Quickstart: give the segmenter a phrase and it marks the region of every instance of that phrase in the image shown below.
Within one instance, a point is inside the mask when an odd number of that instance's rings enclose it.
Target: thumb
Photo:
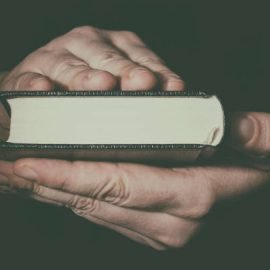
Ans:
[[[229,141],[230,146],[236,149],[249,154],[257,156],[262,156],[266,155],[270,153],[270,114],[266,113],[256,112],[238,112],[233,115],[230,122]]]

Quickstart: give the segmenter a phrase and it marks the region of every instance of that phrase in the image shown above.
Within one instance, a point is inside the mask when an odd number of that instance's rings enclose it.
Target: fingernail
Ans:
[[[254,120],[250,117],[239,115],[234,120],[232,124],[232,129],[231,131],[233,140],[237,143],[244,145],[246,144],[253,138],[254,134],[255,125]]]
[[[36,180],[38,179],[38,175],[31,167],[27,166],[23,165],[25,166],[23,166],[16,168],[16,175],[23,178],[31,180]]]

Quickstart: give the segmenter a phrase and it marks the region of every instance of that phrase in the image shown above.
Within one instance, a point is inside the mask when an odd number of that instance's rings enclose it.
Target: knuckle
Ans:
[[[54,174],[52,178],[52,182],[54,182],[59,190],[68,190],[72,188],[72,184],[70,180],[72,177],[76,177],[76,171],[74,174],[72,170],[73,168],[73,162],[71,161],[63,161],[65,160],[61,161],[61,166],[63,166],[63,170],[60,170]]]
[[[123,57],[121,55],[117,54],[113,51],[104,51],[102,55],[100,56],[99,61],[100,65],[103,66],[107,66],[119,61],[123,60]]]
[[[33,182],[32,185],[31,189],[32,193],[36,194],[37,195],[42,195],[42,190],[41,186]]]
[[[130,197],[129,191],[127,187],[126,180],[124,172],[123,174],[124,169],[122,165],[118,163],[114,164],[113,163],[108,173],[109,177],[104,185],[100,188],[99,192],[96,196],[97,199],[100,199],[115,205],[124,206]]]
[[[137,62],[141,64],[141,65],[145,65],[145,66],[149,65],[153,65],[158,68],[162,62],[160,61],[162,60],[157,57],[145,54],[145,55],[142,56],[137,59]]]
[[[177,211],[177,215],[184,218],[199,219],[207,215],[210,211],[215,201],[216,192],[215,192],[212,179],[214,177],[211,173],[209,174],[208,168],[204,169],[200,169],[199,174],[197,170],[188,169],[181,170],[180,177],[183,179],[188,179],[188,182],[184,182],[180,181],[178,182],[183,190],[185,195],[179,197],[178,191],[177,199],[178,203],[180,206]]]
[[[135,33],[131,31],[120,31],[120,33],[122,36],[123,37],[128,40],[131,41],[140,41],[140,40],[139,36]]]
[[[82,45],[80,44],[86,44],[91,43],[88,41],[95,40],[100,40],[102,37],[102,30],[99,29],[91,26],[81,26],[73,29],[67,33],[53,40],[44,47],[51,50],[65,48],[72,50],[75,48],[79,49],[77,47]]]
[[[212,207],[214,200],[214,194],[207,184],[206,187],[202,187],[202,186],[198,189],[196,202],[195,203],[193,207],[192,206],[188,212],[188,216],[191,217],[199,219],[207,215],[210,211]]]
[[[86,26],[75,27],[77,28],[72,29],[69,33],[82,36],[87,36],[94,37],[99,36],[99,32],[102,31],[97,28],[92,26],[84,25]]]
[[[71,207],[77,211],[78,212],[86,213],[90,213],[94,212],[97,208],[97,201],[93,199],[85,197],[80,197],[82,196],[75,195],[70,199],[66,205],[66,206]]]
[[[175,218],[171,219],[167,218],[168,219],[163,221],[163,222],[167,222],[163,224],[166,225],[167,230],[162,230],[157,238],[158,241],[162,243],[166,246],[170,248],[176,248],[183,247],[189,238],[189,234],[187,232],[188,225],[187,225],[180,220]]]
[[[180,248],[184,246],[188,240],[178,235],[178,236],[174,234],[169,233],[171,234],[164,235],[160,240],[163,244],[170,248]]]
[[[56,58],[57,60],[55,61],[54,68],[55,77],[57,77],[66,73],[67,72],[76,68],[80,70],[84,70],[85,68],[89,68],[89,66],[84,62],[77,58],[70,55],[64,51],[60,50],[62,51],[58,52],[60,57]],[[54,52],[54,54],[57,54],[57,52]]]

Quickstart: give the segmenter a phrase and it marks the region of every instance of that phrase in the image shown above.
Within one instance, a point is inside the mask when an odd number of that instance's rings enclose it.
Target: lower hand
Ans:
[[[136,241],[150,246],[156,249],[163,249],[182,246],[199,230],[201,223],[201,218],[206,215],[217,201],[239,195],[253,189],[269,180],[270,172],[261,170],[241,167],[201,167],[179,168],[161,168],[135,164],[90,162],[73,162],[54,160],[32,159],[23,159],[16,162],[14,168],[15,175],[29,181],[32,185],[31,189],[33,198],[42,201],[71,208],[76,214],[88,220],[114,230]]]

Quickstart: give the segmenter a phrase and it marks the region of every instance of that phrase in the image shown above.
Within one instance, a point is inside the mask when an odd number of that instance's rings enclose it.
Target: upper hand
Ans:
[[[149,90],[155,87],[158,87],[163,90],[183,90],[184,86],[183,82],[179,76],[172,72],[156,54],[150,50],[136,34],[126,31],[109,31],[96,28],[89,26],[82,26],[74,29],[66,34],[55,39],[50,42],[29,55],[18,65],[10,72],[6,75],[0,86],[0,90],[51,90],[60,85],[62,89],[71,90],[110,90],[117,86],[120,90]]]

